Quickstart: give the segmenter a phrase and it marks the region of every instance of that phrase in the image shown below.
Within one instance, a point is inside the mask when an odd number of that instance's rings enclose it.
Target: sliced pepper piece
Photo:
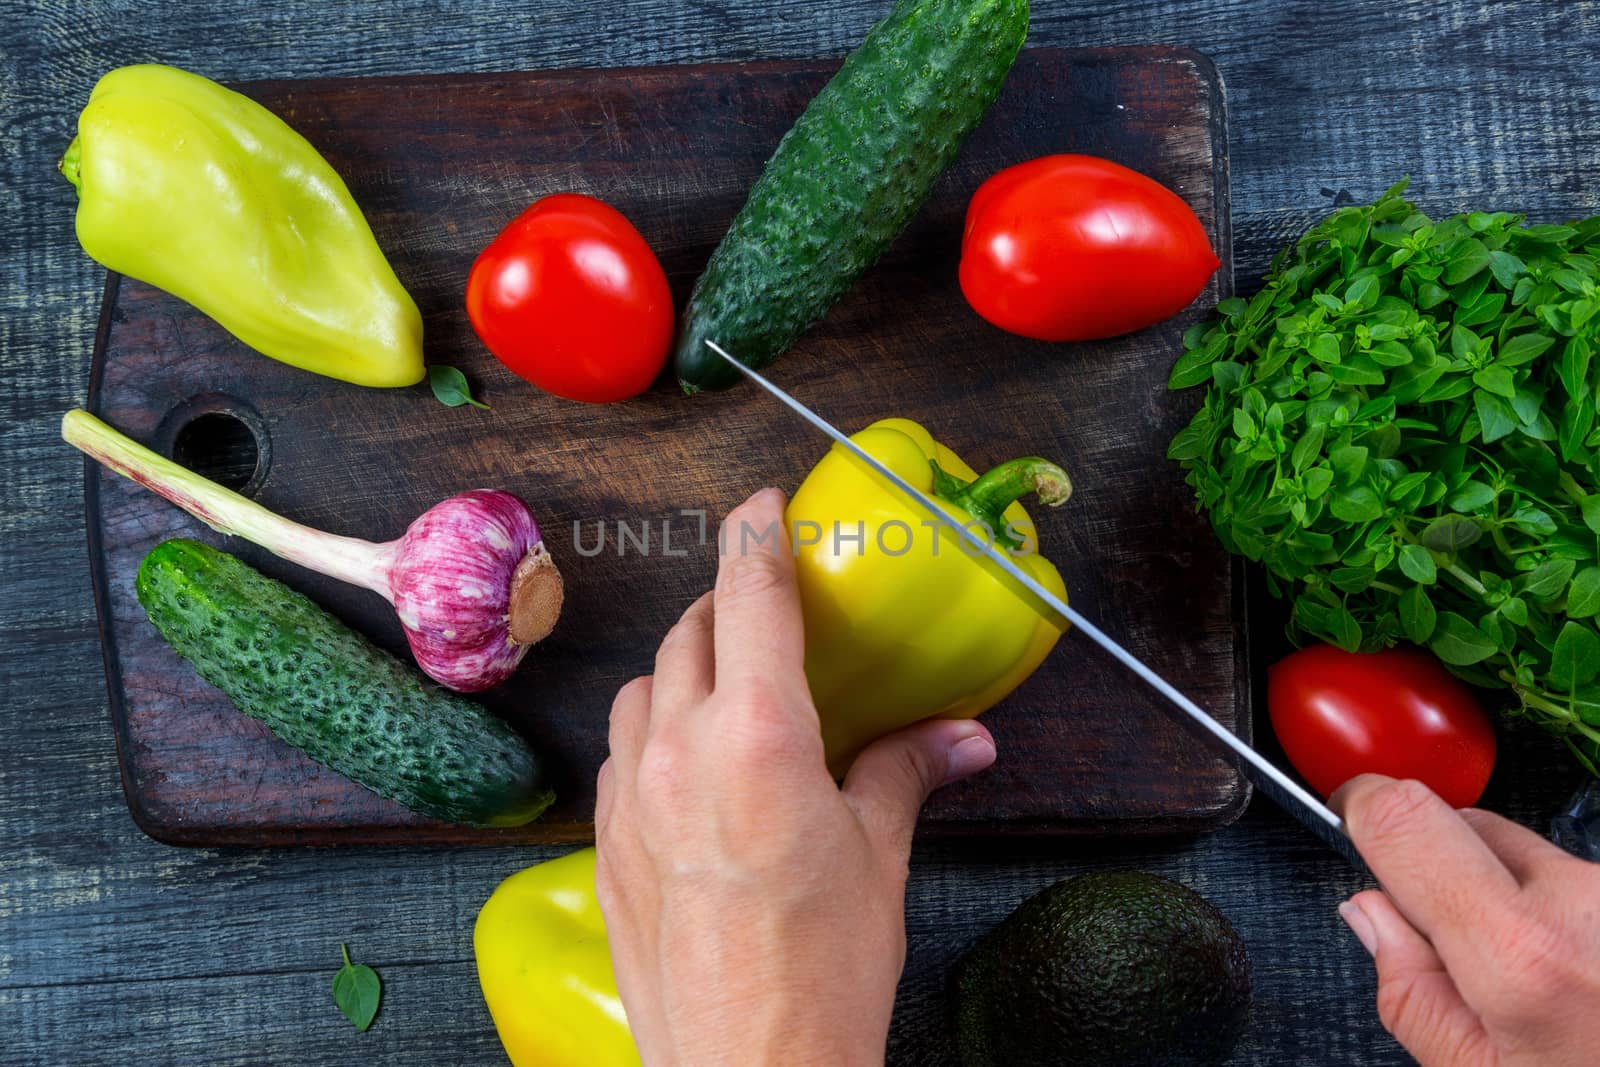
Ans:
[[[1065,628],[1037,598],[843,447],[835,444],[792,496],[787,515],[795,548],[806,635],[806,672],[819,714],[830,768],[840,776],[861,748],[889,732],[929,717],[973,718],[992,707],[1022,683],[1048,655]],[[877,421],[851,438],[867,452],[941,504],[947,514],[1008,554],[1024,572],[1063,599],[1067,591],[1058,570],[1037,551],[1036,528],[1017,499],[1030,492],[1052,507],[1066,501],[1072,487],[1065,471],[1047,460],[1029,456],[1002,464],[981,476],[916,422],[896,418]]]
[[[480,984],[500,1038],[514,1067],[636,1067],[640,1064],[614,978],[604,924],[595,889],[595,850],[590,847],[524,870],[503,880],[479,912],[474,931],[474,948]]]
[[[83,250],[105,267],[156,286],[194,305],[251,348],[277,360],[334,378],[370,386],[408,386],[424,377],[420,310],[400,283],[342,179],[308,141],[266,108],[247,97],[197,75],[166,66],[138,65],[111,70],[93,88],[59,169],[79,192],[76,229]]]

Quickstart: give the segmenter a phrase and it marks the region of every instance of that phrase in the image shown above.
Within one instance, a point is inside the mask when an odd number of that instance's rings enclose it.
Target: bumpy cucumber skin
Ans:
[[[772,362],[818,320],[887,248],[915,214],[934,183],[997,96],[1029,30],[1028,0],[903,0],[875,26],[783,138],[691,293],[674,350],[675,372],[685,393],[729,387],[741,376],[703,343],[714,340],[743,362],[758,369]]]
[[[136,578],[136,593],[149,618],[174,649],[242,711],[265,723],[276,736],[367,788],[426,816],[471,826],[517,826],[538,817],[554,799],[539,763],[523,738],[485,708],[431,684],[298,593],[223,552],[193,540],[177,539],[161,543],[144,558]]]

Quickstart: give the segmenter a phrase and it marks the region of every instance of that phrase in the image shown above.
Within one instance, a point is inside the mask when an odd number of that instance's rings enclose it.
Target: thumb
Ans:
[[[1357,894],[1338,908],[1341,916],[1374,958],[1378,973],[1377,1010],[1383,1026],[1425,1067],[1436,1065],[1487,1065],[1496,1062],[1495,1051],[1479,1019],[1461,995],[1433,946],[1405,919],[1383,891],[1371,890]]]
[[[879,739],[854,759],[843,784],[843,793],[866,829],[885,847],[907,855],[918,812],[930,793],[941,786],[976,773],[990,766],[997,757],[993,739],[985,727],[973,720],[934,720],[923,721]]]

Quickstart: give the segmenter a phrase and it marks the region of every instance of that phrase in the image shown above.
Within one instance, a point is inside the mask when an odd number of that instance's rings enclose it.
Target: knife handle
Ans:
[[[1600,780],[1590,778],[1576,792],[1566,808],[1552,819],[1551,838],[1556,844],[1575,856],[1600,863]]]

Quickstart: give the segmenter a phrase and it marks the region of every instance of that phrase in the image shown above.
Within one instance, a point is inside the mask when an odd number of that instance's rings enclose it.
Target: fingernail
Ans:
[[[980,772],[994,763],[997,755],[995,747],[990,737],[980,733],[957,742],[948,751],[947,773],[943,784],[948,784]]]
[[[1375,958],[1377,945],[1377,935],[1376,928],[1363,910],[1351,900],[1346,900],[1338,906],[1339,914],[1370,956]]]

